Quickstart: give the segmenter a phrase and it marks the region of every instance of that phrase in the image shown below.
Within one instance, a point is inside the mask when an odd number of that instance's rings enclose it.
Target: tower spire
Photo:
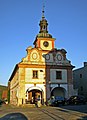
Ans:
[[[35,37],[37,37],[50,38],[52,38],[52,35],[48,33],[48,23],[46,19],[45,18],[44,14],[45,10],[44,12],[45,5],[44,4],[44,0],[43,0],[42,13],[42,17],[39,24],[40,28],[39,34]]]
[[[44,10],[45,6],[43,2],[42,14],[42,19],[46,18],[45,17],[44,14],[45,11]]]

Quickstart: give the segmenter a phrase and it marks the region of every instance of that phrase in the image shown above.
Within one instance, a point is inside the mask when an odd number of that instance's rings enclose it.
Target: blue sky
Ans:
[[[87,54],[86,56],[87,48],[87,0],[38,0],[0,0],[0,84],[5,85],[7,85],[8,80],[16,64],[20,62],[22,58],[26,56],[26,48],[29,46],[33,46],[33,40],[34,42],[36,36],[39,32],[39,22],[41,18],[42,14],[42,11],[43,1],[45,1],[45,17],[47,20],[49,25],[48,28],[49,33],[56,39],[55,43],[55,47],[59,49],[63,48],[66,49],[67,53],[67,58],[71,61],[72,65],[76,66],[76,68],[82,67],[84,62],[87,60]]]

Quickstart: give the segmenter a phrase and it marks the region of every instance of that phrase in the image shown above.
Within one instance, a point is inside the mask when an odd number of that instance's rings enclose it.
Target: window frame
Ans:
[[[57,69],[56,74],[56,79],[61,80],[62,80],[62,71],[58,71]]]
[[[32,78],[34,79],[38,79],[38,70],[33,70],[32,73]]]

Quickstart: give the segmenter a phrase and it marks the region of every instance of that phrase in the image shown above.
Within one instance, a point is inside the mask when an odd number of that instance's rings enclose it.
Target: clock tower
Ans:
[[[52,38],[52,35],[48,33],[48,23],[46,19],[45,20],[44,11],[44,6],[43,8],[42,15],[42,19],[41,19],[39,24],[40,28],[39,34],[37,34],[36,38],[33,44],[34,44],[35,48],[41,48],[43,50],[47,50],[48,51],[53,49],[54,48],[54,44],[55,38]]]
[[[26,49],[27,53],[26,57],[22,58],[21,62],[17,63],[9,79],[10,100],[10,103],[15,105],[36,104],[36,100],[39,99],[39,107],[41,104],[48,103],[48,102],[49,99],[54,97],[55,98],[59,96],[63,98],[68,98],[76,93],[76,91],[74,92],[73,86],[73,82],[72,69],[75,67],[71,65],[71,61],[67,59],[66,53],[67,53],[65,49],[59,49],[55,48],[55,38],[53,38],[51,34],[48,33],[48,23],[44,15],[44,9],[43,7],[42,13],[42,17],[39,24],[40,28],[39,33],[37,34],[33,44],[34,44],[34,47],[30,46]]]

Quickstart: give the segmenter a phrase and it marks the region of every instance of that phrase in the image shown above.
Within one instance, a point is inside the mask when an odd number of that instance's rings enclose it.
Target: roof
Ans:
[[[18,68],[18,64],[16,64],[14,69],[9,79],[9,81],[11,81]]]

